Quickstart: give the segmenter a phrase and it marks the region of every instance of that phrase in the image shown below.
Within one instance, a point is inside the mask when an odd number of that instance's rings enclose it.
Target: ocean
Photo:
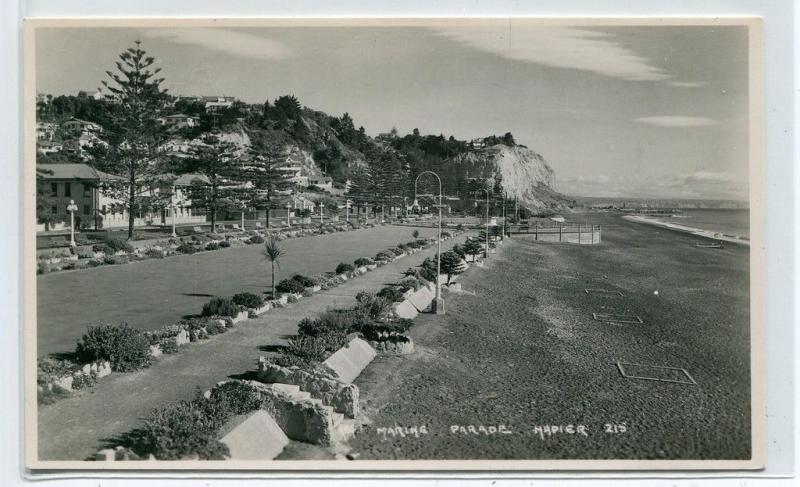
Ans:
[[[677,224],[698,229],[724,233],[728,235],[749,238],[750,234],[749,215],[749,209],[683,209],[677,216],[667,217],[669,216],[661,217],[650,216],[649,218],[667,223]]]

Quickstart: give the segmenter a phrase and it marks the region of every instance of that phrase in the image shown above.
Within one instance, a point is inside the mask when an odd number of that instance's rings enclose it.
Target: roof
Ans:
[[[196,117],[187,115],[182,113],[177,113],[179,114],[175,114],[164,116],[163,118],[167,119],[168,118],[198,118]]]
[[[66,163],[59,163],[57,164],[37,164],[36,168],[48,172],[39,172],[37,173],[42,179],[61,180],[123,180],[121,177],[99,171],[86,164]]]
[[[190,186],[196,181],[203,183],[208,183],[209,181],[205,175],[193,173],[188,173],[178,176],[172,183],[177,186]]]
[[[90,122],[85,120],[79,119],[75,117],[73,117],[62,123],[77,122],[88,125],[97,125],[93,122]]]

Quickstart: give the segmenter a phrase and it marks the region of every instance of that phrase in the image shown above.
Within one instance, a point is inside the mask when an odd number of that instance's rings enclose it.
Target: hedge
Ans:
[[[108,360],[111,364],[113,370],[123,372],[136,370],[150,366],[150,345],[149,341],[143,332],[131,328],[124,324],[120,326],[104,325],[90,327],[79,341],[76,348],[76,355],[81,363],[87,363],[99,360]]]

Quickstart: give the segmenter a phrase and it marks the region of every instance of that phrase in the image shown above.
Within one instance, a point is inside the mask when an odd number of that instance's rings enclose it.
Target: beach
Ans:
[[[380,356],[356,381],[370,423],[350,443],[359,459],[493,458],[506,459],[616,458],[621,459],[745,459],[750,455],[750,371],[749,248],[735,244],[718,250],[695,247],[696,235],[671,231],[602,213],[584,215],[603,226],[603,243],[595,246],[537,242],[530,236],[516,235],[481,269],[476,269],[461,278],[464,293],[446,294],[446,316],[420,315],[411,331],[417,351],[404,357]],[[618,362],[681,369],[640,369],[636,375],[653,375],[676,382],[622,377]],[[632,319],[617,323],[596,320],[594,314],[618,314]],[[425,426],[425,434],[386,434],[391,427],[407,433]]]
[[[679,217],[675,218],[679,223],[668,221],[662,217],[638,215],[624,215],[623,218],[629,221],[651,225],[691,234],[698,237],[749,246],[749,231],[741,231],[744,229],[739,228],[729,233],[725,231],[724,224],[717,229],[705,229],[698,226],[691,226],[691,221],[687,218],[685,222]]]

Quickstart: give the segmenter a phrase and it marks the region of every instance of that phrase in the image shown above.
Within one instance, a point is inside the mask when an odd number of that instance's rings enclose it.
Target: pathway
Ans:
[[[400,259],[332,289],[321,292],[287,307],[272,310],[258,318],[241,323],[230,331],[206,341],[193,343],[182,348],[179,354],[163,356],[148,369],[129,374],[114,374],[100,381],[95,387],[76,393],[71,397],[39,409],[38,422],[39,439],[38,448],[40,460],[82,460],[96,452],[104,440],[132,429],[151,409],[173,401],[191,398],[196,388],[205,390],[222,380],[254,370],[258,357],[286,342],[287,336],[296,333],[296,325],[303,317],[316,315],[330,308],[350,305],[359,291],[377,291],[387,283],[396,281],[407,268],[421,264],[424,258],[434,254],[436,250],[434,246],[423,251]],[[464,241],[464,235],[443,243],[443,249]]]

